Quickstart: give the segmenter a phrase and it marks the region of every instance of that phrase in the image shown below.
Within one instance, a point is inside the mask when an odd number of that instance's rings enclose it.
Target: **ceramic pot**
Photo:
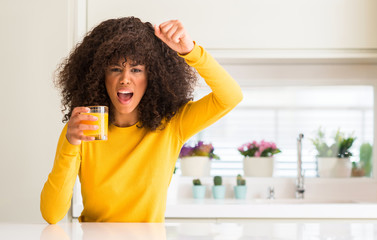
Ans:
[[[224,199],[225,197],[225,186],[221,185],[222,186],[212,186],[212,193],[214,198],[217,199]]]
[[[238,199],[246,199],[246,192],[247,188],[244,184],[243,186],[234,186],[234,190],[235,198]]]
[[[351,176],[352,170],[352,164],[349,158],[339,158],[335,157],[327,158],[318,157],[317,159],[318,167],[318,173],[319,177],[330,178],[347,178]]]
[[[271,177],[273,176],[274,162],[274,158],[272,157],[245,157],[243,160],[243,166],[244,174],[245,176],[254,177]]]
[[[198,199],[203,199],[205,198],[206,188],[205,186],[201,185],[193,185],[192,189],[193,191],[193,198]]]
[[[184,157],[180,159],[180,164],[182,175],[182,176],[203,177],[210,176],[211,161],[210,158],[203,156],[192,156],[190,157]]]

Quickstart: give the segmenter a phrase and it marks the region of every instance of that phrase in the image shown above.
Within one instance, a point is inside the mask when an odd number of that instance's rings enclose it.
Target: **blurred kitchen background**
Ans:
[[[243,174],[242,157],[237,148],[246,142],[263,140],[275,142],[282,152],[276,155],[273,176],[265,178],[246,178],[250,187],[248,198],[265,198],[268,186],[275,185],[276,197],[294,198],[295,182],[297,175],[297,135],[302,132],[305,136],[302,142],[302,167],[305,172],[307,198],[377,202],[377,168],[345,178],[322,178],[318,175],[317,152],[312,142],[321,128],[330,139],[339,130],[345,134],[356,138],[350,150],[354,154],[350,159],[355,169],[360,168],[360,146],[368,142],[376,153],[375,136],[377,69],[377,0],[306,0],[234,0],[181,1],[167,0],[160,1],[144,0],[135,1],[121,0],[69,0],[65,1],[51,0],[19,1],[1,0],[0,4],[1,60],[0,83],[2,108],[0,122],[2,129],[0,171],[0,221],[29,222],[44,222],[39,211],[40,192],[52,167],[58,138],[63,126],[59,92],[53,86],[54,70],[88,31],[105,19],[128,16],[135,16],[156,25],[169,19],[180,19],[193,39],[208,50],[241,85],[245,99],[229,114],[212,126],[193,137],[190,144],[200,140],[212,144],[221,160],[212,160],[210,175],[202,179],[210,187],[213,175],[222,175],[229,191],[237,174]],[[168,201],[179,210],[179,199],[191,199],[192,177],[180,177],[174,184],[178,191],[171,192]],[[73,218],[80,212],[79,186],[75,187],[73,207]],[[194,92],[197,99],[210,91],[202,81]],[[181,176],[180,160],[175,175]],[[69,221],[72,216],[71,210],[64,221]],[[183,214],[172,218],[185,218]],[[168,205],[167,214],[172,212]],[[227,198],[232,198],[232,194],[228,193]],[[377,162],[375,154],[372,161]]]

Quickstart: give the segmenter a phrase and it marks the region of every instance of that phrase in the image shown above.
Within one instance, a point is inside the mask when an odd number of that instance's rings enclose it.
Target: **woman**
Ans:
[[[149,23],[144,23],[133,17],[107,20],[101,23],[90,32],[62,65],[57,83],[62,89],[64,110],[68,110],[63,121],[69,120],[62,131],[57,148],[54,165],[41,193],[41,211],[45,220],[50,223],[56,223],[64,217],[69,208],[76,176],[80,178],[84,209],[79,218],[80,222],[94,221],[109,222],[164,222],[167,191],[181,147],[193,135],[212,124],[231,110],[242,100],[242,93],[237,83],[206,51],[192,40],[180,22],[176,20],[171,20],[154,27]],[[92,141],[93,138],[83,135],[83,130],[93,129],[93,125],[83,125],[82,120],[96,120],[89,115],[81,114],[87,112],[90,105],[107,105],[110,109],[108,141]],[[195,68],[211,88],[212,92],[198,101],[193,102],[191,97],[196,78],[191,66]]]

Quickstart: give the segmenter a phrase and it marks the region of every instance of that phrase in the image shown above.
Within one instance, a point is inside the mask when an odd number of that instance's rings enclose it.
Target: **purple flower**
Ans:
[[[212,144],[204,144],[204,142],[203,141],[199,141],[194,147],[189,146],[185,144],[182,148],[179,155],[180,159],[181,157],[196,156],[208,156],[211,160],[212,158],[219,159],[219,157],[215,154],[214,153],[214,148]]]
[[[196,148],[196,151],[199,152],[207,153],[207,154],[211,152],[213,149],[213,148],[212,144],[203,144],[203,142],[199,142]]]
[[[179,156],[180,157],[182,157],[191,156],[193,151],[193,148],[190,147],[186,145],[184,145],[181,149]]]

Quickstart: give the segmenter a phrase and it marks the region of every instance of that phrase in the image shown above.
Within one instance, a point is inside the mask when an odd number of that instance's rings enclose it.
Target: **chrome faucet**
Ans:
[[[275,195],[274,197],[275,193],[274,188],[273,186],[269,186],[268,190],[268,194],[267,199],[273,200],[274,198],[275,200]]]
[[[298,153],[297,168],[296,190],[296,198],[299,199],[303,199],[304,197],[305,188],[304,185],[304,172],[302,169],[302,140],[304,136],[302,133],[300,133],[297,139],[297,149]]]

